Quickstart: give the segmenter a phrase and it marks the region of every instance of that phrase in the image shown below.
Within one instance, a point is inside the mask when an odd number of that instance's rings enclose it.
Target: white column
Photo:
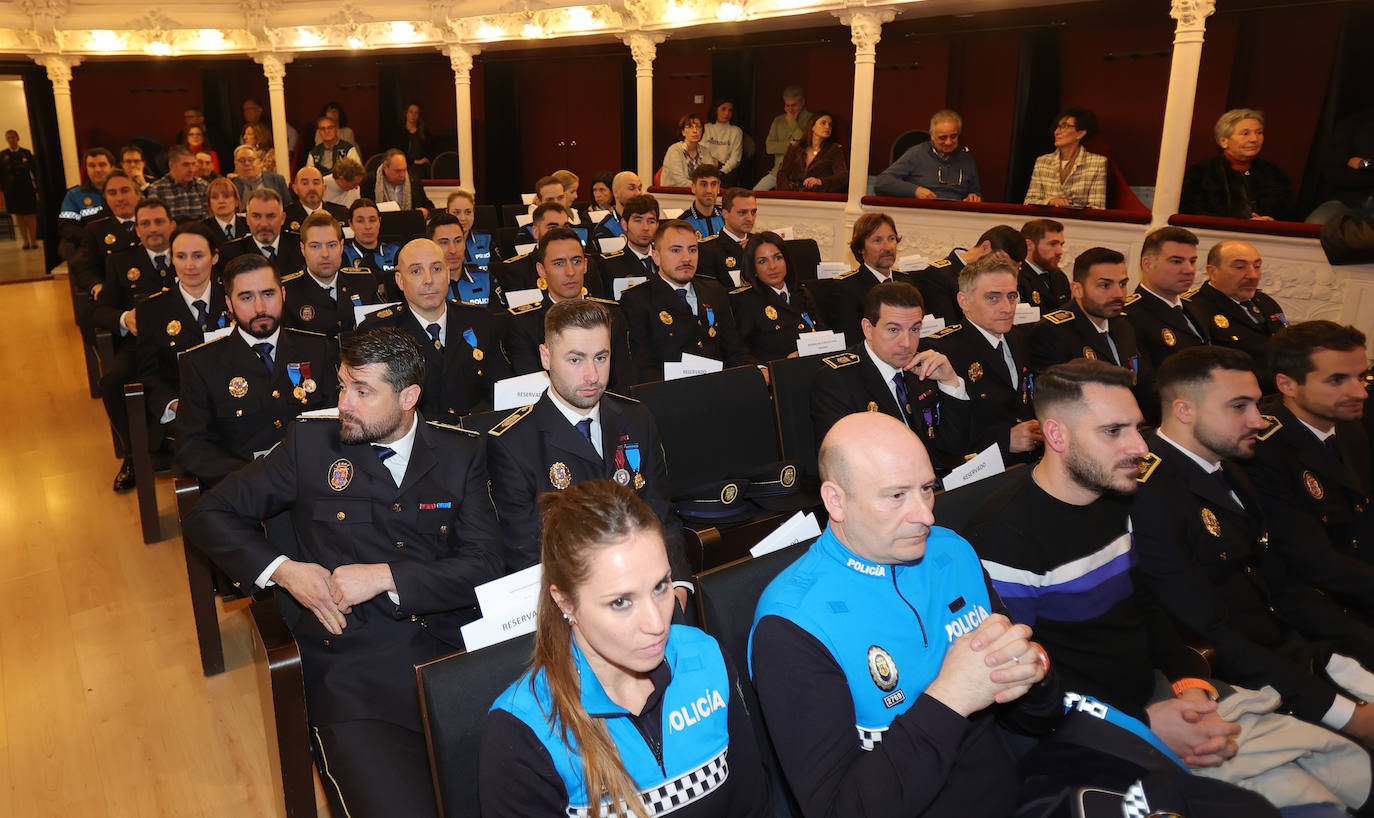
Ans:
[[[845,210],[846,228],[851,227],[860,213],[860,200],[866,193],[870,151],[876,48],[881,36],[881,26],[895,18],[895,10],[855,9],[837,13],[840,21],[851,28],[851,39],[855,47],[855,59],[851,144],[849,166],[850,172],[848,194]]]
[[[46,68],[47,76],[53,88],[65,180],[68,187],[79,185],[82,180],[82,164],[77,145],[70,86],[73,68],[81,62],[81,58],[62,55],[35,56],[35,61]]]
[[[1177,22],[1152,211],[1151,229],[1166,225],[1170,216],[1178,212],[1193,116],[1195,95],[1205,29],[1205,19],[1215,11],[1215,0],[1172,0],[1171,15]]]
[[[288,131],[284,95],[284,79],[286,71],[286,65],[292,61],[292,55],[275,53],[262,53],[255,56],[254,60],[260,63],[268,81],[269,103],[271,111],[273,142],[275,147],[276,171],[290,182],[290,152],[287,146]],[[312,141],[312,135],[303,132],[299,138]]]
[[[636,96],[637,172],[645,189],[651,185],[656,162],[653,153],[653,62],[656,56],[656,45],[664,40],[664,35],[655,33],[633,32],[621,35],[621,39],[630,47],[636,66]]]
[[[473,143],[473,125],[471,95],[471,70],[473,66],[473,58],[481,49],[461,44],[449,44],[445,49],[455,75],[456,119],[457,137],[460,166],[460,186],[475,193],[475,173]]]

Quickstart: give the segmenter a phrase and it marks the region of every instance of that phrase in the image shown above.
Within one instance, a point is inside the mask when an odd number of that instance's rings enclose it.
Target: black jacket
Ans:
[[[729,291],[752,282],[752,264],[745,265],[745,248],[729,236],[722,232],[712,236],[702,238],[699,242],[698,276],[709,275]],[[738,285],[730,272],[738,273],[740,280]]]
[[[1104,335],[1076,302],[1071,302],[1067,308],[1045,314],[1030,332],[1029,362],[1032,370],[1038,374],[1055,365],[1079,358],[1093,358],[1109,363],[1115,363],[1132,370],[1135,375],[1134,393],[1147,420],[1157,420],[1158,408],[1154,393],[1152,364],[1138,346],[1134,329],[1124,314],[1108,320],[1108,333],[1116,347],[1117,361],[1113,358],[1111,346]]]
[[[861,263],[856,270],[836,277],[838,284],[834,289],[835,304],[830,304],[826,314],[832,329],[845,334],[847,344],[851,345],[862,342],[864,338],[861,327],[864,299],[870,289],[879,283],[878,275]],[[912,278],[904,273],[892,271],[891,281],[913,283]]]
[[[699,304],[696,315],[660,275],[626,290],[620,299],[629,323],[631,353],[634,357],[637,383],[662,380],[664,362],[679,361],[683,353],[721,360],[727,368],[755,363],[755,359],[741,343],[727,292],[714,279],[697,277],[691,282]]]
[[[1033,269],[1027,261],[1023,261],[1020,266],[1017,283],[1021,302],[1041,309],[1042,313],[1066,307],[1072,299],[1069,281],[1063,270],[1048,270],[1048,281]]]
[[[276,258],[272,263],[280,275],[285,276],[303,269],[305,265],[304,259],[300,246],[300,238],[298,234],[283,230],[279,235]],[[252,253],[267,257],[252,235],[245,235],[219,247],[220,259],[218,267],[222,272],[234,258],[247,253]]]
[[[1198,305],[1187,299],[1180,299],[1180,309],[1175,309],[1142,286],[1138,286],[1135,292],[1127,298],[1123,314],[1133,327],[1138,344],[1144,349],[1152,365],[1157,368],[1166,358],[1181,349],[1209,344],[1211,320]]]
[[[105,283],[97,299],[93,315],[93,326],[109,330],[119,344],[121,338],[120,317],[126,311],[132,310],[141,302],[166,289],[176,286],[176,278],[170,263],[170,248],[166,251],[168,264],[165,272],[160,275],[145,248],[140,244],[127,250],[107,256]]]
[[[929,346],[945,355],[957,374],[964,378],[969,396],[969,426],[968,453],[976,453],[996,443],[1005,464],[1030,463],[1038,459],[1039,451],[1016,453],[1010,451],[1010,431],[1013,426],[1034,419],[1033,377],[1028,358],[1027,328],[1023,325],[1014,326],[1004,337],[1009,346],[1019,375],[1014,384],[1001,355],[973,325],[966,323],[948,327],[931,335],[927,340]]]
[[[232,239],[226,234],[217,219],[213,216],[209,216],[202,221],[210,230],[214,239],[214,245],[217,251],[221,249],[229,242],[249,235],[250,231],[246,218],[240,214],[236,214],[234,218],[234,235]]]
[[[77,243],[72,254],[68,259],[69,276],[74,280],[76,291],[89,294],[94,286],[106,282],[107,260],[112,255],[138,247],[139,243],[131,222],[127,227],[111,215],[106,215],[87,224],[81,230],[81,241]]]
[[[957,301],[958,285],[958,275],[965,265],[956,247],[944,258],[933,261],[929,266],[911,274],[912,281],[921,293],[924,305],[924,314],[941,318],[950,326],[964,321],[964,314]]]
[[[544,320],[552,301],[545,291],[544,299],[540,302],[509,309],[506,324],[506,347],[514,374],[521,375],[543,371],[539,348],[544,342]],[[625,393],[634,382],[634,367],[628,343],[628,324],[623,310],[617,302],[596,298],[591,298],[607,308],[611,315],[611,356],[608,388]]]
[[[1283,221],[1293,218],[1292,191],[1289,179],[1277,165],[1260,158],[1254,159],[1248,174],[1234,170],[1224,155],[1220,153],[1213,157],[1188,167],[1183,180],[1180,207],[1180,213],[1243,219],[1249,219],[1253,213]]]
[[[284,318],[288,326],[337,338],[340,332],[349,331],[355,327],[355,306],[379,304],[377,280],[367,268],[348,268],[337,272],[335,280],[335,297],[331,299],[327,291],[304,269],[282,277],[285,294]]]
[[[180,384],[178,355],[203,343],[204,335],[196,314],[186,303],[177,286],[143,301],[136,309],[136,319],[139,330],[136,345],[137,373],[144,387],[149,414],[159,418],[168,403],[178,397]],[[212,281],[205,295],[208,330],[212,331],[231,324],[233,317],[227,310],[223,289]]]
[[[303,204],[297,200],[284,208],[285,225],[284,229],[294,233],[299,233],[302,224],[308,215]],[[349,217],[348,208],[332,202],[324,201],[320,207],[330,214],[334,219],[342,224],[347,224]]]
[[[730,291],[732,306],[741,340],[758,361],[764,362],[785,358],[797,351],[796,342],[800,334],[827,329],[808,291],[791,281],[788,286],[789,301],[759,281]]]
[[[1268,371],[1266,347],[1269,338],[1288,323],[1279,304],[1263,291],[1257,291],[1253,299],[1265,320],[1257,324],[1240,305],[1214,287],[1208,281],[1191,294],[1183,297],[1205,318],[1212,343],[1243,350],[1251,355],[1255,362],[1261,388],[1268,394],[1274,391],[1272,372]]]

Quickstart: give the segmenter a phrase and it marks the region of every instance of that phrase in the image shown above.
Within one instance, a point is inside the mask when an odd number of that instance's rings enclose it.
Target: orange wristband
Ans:
[[[1207,693],[1209,697],[1212,701],[1217,701],[1219,696],[1214,686],[1203,679],[1190,677],[1180,679],[1176,681],[1171,685],[1176,697],[1182,695],[1186,690],[1193,689],[1200,689]]]

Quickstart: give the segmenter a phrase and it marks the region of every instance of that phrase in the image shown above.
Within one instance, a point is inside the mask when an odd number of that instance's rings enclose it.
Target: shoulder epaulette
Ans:
[[[451,302],[460,306],[482,310],[487,310],[486,306],[469,301],[458,299],[452,299]]]
[[[1266,440],[1282,428],[1282,423],[1274,415],[1260,415],[1266,422],[1267,426],[1257,434],[1256,439],[1260,441]]]
[[[859,271],[856,269],[834,276],[834,280],[839,280],[847,278],[853,275]]]
[[[962,324],[954,324],[943,328],[928,336],[928,339],[938,339],[949,335],[962,329]]]
[[[614,305],[618,306],[618,302],[610,299],[606,299],[594,296],[584,296],[585,300],[610,305]]]
[[[509,259],[504,260],[507,261],[514,261],[522,259],[529,255],[529,253],[521,253]]]
[[[542,305],[542,302],[537,301],[525,304],[515,307],[509,307],[508,310],[512,315],[519,315],[539,309]]]
[[[846,351],[841,353],[833,354],[822,359],[824,363],[833,369],[837,369],[858,363],[861,359],[856,353]]]
[[[286,327],[286,331],[299,335],[326,339],[329,337],[323,333],[292,327]]]
[[[383,319],[391,317],[394,313],[394,308],[386,308],[373,313],[370,317],[373,317]]]
[[[368,268],[362,267],[346,267],[340,268],[339,272],[344,274],[361,275],[372,275],[372,271]]]
[[[611,258],[618,257],[624,254],[624,248],[619,250],[613,251],[602,254],[602,258]]]
[[[425,422],[429,425],[438,428],[461,433],[474,438],[481,436],[476,431],[465,429],[459,426],[430,420]]]
[[[303,270],[281,277],[282,284],[296,279],[300,277],[305,274]]]
[[[528,405],[518,409],[510,415],[505,418],[493,428],[489,430],[488,434],[495,437],[499,437],[511,428],[533,410],[533,405]]]
[[[1124,302],[1124,306],[1128,306],[1138,301],[1141,297],[1140,293],[1136,292],[1129,295],[1125,298]]]
[[[935,268],[941,268],[950,266],[951,264],[950,260],[946,258],[942,258],[931,262],[928,266]]]
[[[749,284],[746,284],[730,291],[730,295],[739,294],[753,289],[753,286]]]
[[[1189,300],[1198,292],[1200,288],[1194,288],[1184,293],[1179,297],[1184,300]]]
[[[705,236],[701,235],[698,231],[698,242],[701,243],[707,242],[715,238],[715,235]]]
[[[1150,452],[1143,456],[1138,466],[1138,472],[1137,481],[1142,484],[1148,481],[1162,460],[1157,454]]]
[[[160,291],[148,297],[145,302],[147,301],[151,301],[170,292],[170,288],[164,286]]]
[[[340,420],[336,408],[332,414],[301,414],[296,416],[296,420],[300,422],[323,421],[330,421],[336,423]],[[280,441],[272,446],[273,449],[280,444]]]
[[[224,340],[225,339],[232,336],[234,333],[227,333],[215,339],[201,342],[202,343],[188,349],[184,352],[190,352]]]
[[[1054,324],[1059,325],[1072,321],[1074,316],[1071,310],[1059,310],[1045,315],[1044,319]]]
[[[603,394],[603,396],[610,396],[629,403],[639,404],[640,400],[625,395],[607,390]]]

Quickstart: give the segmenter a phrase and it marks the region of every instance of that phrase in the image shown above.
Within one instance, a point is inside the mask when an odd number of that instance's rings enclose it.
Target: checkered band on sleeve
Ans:
[[[856,727],[861,744],[861,748],[865,751],[872,751],[883,739],[883,735],[888,728],[883,728],[875,730],[871,730],[860,727]]]
[[[726,757],[728,750],[723,750],[718,755],[701,766],[673,780],[641,793],[646,810],[650,816],[667,815],[704,797],[720,786],[727,780],[729,773]],[[591,814],[590,808],[569,806],[566,811],[569,818],[588,818]],[[622,803],[620,813],[628,815],[632,812]]]
[[[1152,812],[1145,793],[1142,781],[1138,780],[1131,786],[1123,797],[1122,810],[1123,818],[1147,818]]]

